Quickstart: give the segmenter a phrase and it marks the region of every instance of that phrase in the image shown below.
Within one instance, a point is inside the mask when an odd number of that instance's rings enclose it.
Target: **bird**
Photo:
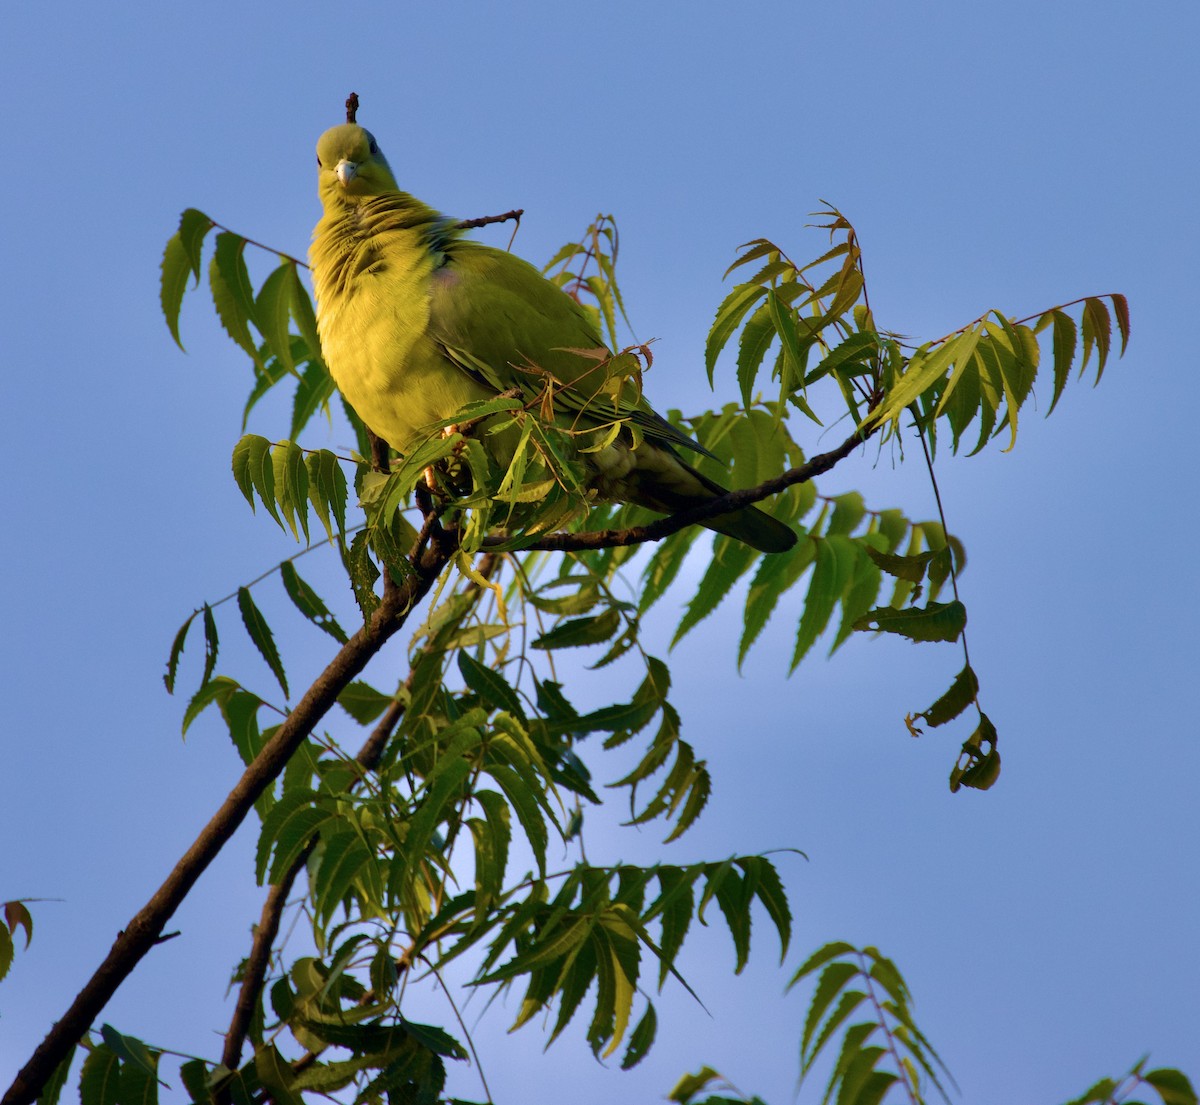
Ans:
[[[435,423],[451,421],[468,404],[505,394],[522,396],[559,423],[586,428],[621,427],[593,448],[581,450],[595,496],[671,514],[725,495],[727,490],[685,462],[681,450],[713,455],[657,413],[645,399],[613,385],[610,375],[596,366],[612,363],[599,329],[582,304],[514,253],[469,239],[459,224],[401,189],[373,134],[353,121],[328,129],[317,142],[318,190],[324,212],[315,227],[309,254],[322,355],[339,390],[367,427],[403,455],[420,444]],[[782,553],[796,544],[796,532],[755,506],[704,519],[702,525],[766,553]],[[490,450],[511,453],[496,459],[506,464],[515,445],[511,432],[485,435]],[[553,403],[545,405],[547,381],[553,386]]]

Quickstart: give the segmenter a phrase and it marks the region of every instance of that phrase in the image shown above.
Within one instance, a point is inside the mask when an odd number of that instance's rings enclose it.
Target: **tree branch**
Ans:
[[[259,796],[281,773],[291,756],[330,709],[343,689],[355,678],[389,638],[403,626],[411,609],[426,594],[454,552],[453,543],[441,540],[436,533],[415,564],[416,572],[401,584],[387,591],[368,623],[342,647],[242,775],[220,807],[154,895],[118,935],[105,959],[62,1017],[47,1034],[0,1101],[0,1105],[31,1105],[59,1064],[84,1035],[100,1011],[158,939],[168,921],[204,871],[240,825]]]

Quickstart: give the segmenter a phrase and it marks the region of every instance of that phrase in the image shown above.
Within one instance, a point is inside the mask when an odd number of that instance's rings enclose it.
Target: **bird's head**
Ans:
[[[347,123],[328,129],[317,142],[319,190],[323,202],[346,202],[396,191],[398,187],[386,160],[375,139],[369,131],[355,124]]]

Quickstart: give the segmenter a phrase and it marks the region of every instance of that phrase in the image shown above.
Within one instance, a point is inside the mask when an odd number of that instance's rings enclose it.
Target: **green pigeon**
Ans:
[[[707,451],[656,413],[645,400],[615,389],[608,373],[597,368],[612,358],[595,324],[578,302],[517,256],[464,238],[456,223],[400,189],[374,137],[363,127],[349,122],[326,131],[317,144],[319,192],[325,211],[314,231],[310,255],[322,352],[339,390],[369,428],[404,455],[428,435],[431,424],[453,418],[465,405],[516,389],[534,410],[548,411],[558,424],[585,429],[610,425],[614,417],[628,419],[620,433],[597,449],[583,451],[597,496],[671,513],[711,500],[726,490],[687,465],[677,450]],[[793,530],[752,506],[706,520],[701,524],[765,552],[782,552],[796,544]],[[492,452],[504,450],[504,433],[483,436]],[[552,385],[553,402],[546,407],[547,381]]]

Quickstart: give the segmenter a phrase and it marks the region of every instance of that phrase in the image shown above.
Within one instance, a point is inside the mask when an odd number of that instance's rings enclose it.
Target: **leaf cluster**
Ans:
[[[740,487],[728,506],[761,500],[800,537],[793,550],[775,555],[599,497],[588,456],[620,440],[635,446],[644,430],[634,403],[653,358],[647,345],[620,346],[626,308],[615,278],[619,235],[605,215],[546,265],[548,277],[589,309],[616,354],[595,354],[595,393],[581,399],[532,365],[521,388],[464,408],[402,457],[373,439],[348,408],[356,448],[346,456],[300,444],[315,414],[333,418],[335,390],[323,360],[300,260],[274,250],[275,266],[257,281],[246,258],[262,247],[189,208],[163,256],[160,304],[176,343],[183,299],[200,281],[206,251],[209,295],[221,326],[250,361],[251,379],[231,471],[246,500],[304,547],[293,556],[188,616],[169,650],[165,686],[179,690],[192,627],[203,627],[198,683],[182,713],[184,733],[213,707],[255,783],[245,789],[260,821],[255,876],[270,889],[254,947],[234,975],[239,1007],[220,1058],[186,1057],[181,1081],[195,1103],[298,1102],[313,1094],[392,1102],[444,1102],[448,1064],[472,1055],[469,1033],[407,1020],[405,991],[454,962],[475,989],[521,992],[514,1028],[542,1019],[552,1042],[579,1016],[592,1053],[633,1067],[653,1045],[658,1020],[651,992],[684,980],[683,946],[695,923],[719,914],[730,934],[736,972],[747,964],[753,916],[766,913],[787,956],[792,914],[777,867],[767,855],[738,855],[683,864],[592,863],[587,856],[588,814],[619,790],[631,825],[661,824],[668,843],[696,824],[715,785],[672,700],[669,664],[643,647],[643,621],[674,604],[681,611],[672,643],[689,635],[726,602],[741,605],[736,661],[742,666],[773,616],[794,617],[789,673],[824,642],[832,653],[858,631],[963,647],[965,665],[948,690],[906,721],[914,734],[978,714],[951,773],[951,788],[990,788],[1000,774],[996,730],[979,704],[979,680],[965,655],[966,608],[957,589],[966,554],[942,518],[918,520],[852,492],[823,496],[815,480],[866,441],[916,432],[932,456],[939,430],[949,429],[954,450],[977,421],[975,452],[1005,429],[1014,443],[1019,409],[1033,392],[1042,340],[1052,346],[1054,408],[1082,346],[1081,373],[1094,355],[1098,380],[1113,346],[1113,318],[1124,350],[1130,320],[1121,296],[1086,297],[1016,322],[993,310],[947,337],[913,347],[874,323],[855,228],[833,207],[822,212],[830,246],[804,265],[764,238],[747,243],[728,270],[741,278],[719,306],[705,348],[709,381],[731,361],[739,402],[670,421],[702,446],[696,465],[711,480]],[[792,980],[816,979],[800,1043],[801,1072],[837,1049],[825,1101],[877,1102],[896,1089],[915,1101],[945,1070],[915,1023],[901,974],[876,950],[835,943],[810,956]],[[162,1051],[108,1027],[86,1042],[81,1084],[84,1105],[155,1101]],[[285,647],[295,632],[271,626],[261,591],[272,586],[339,649],[327,672],[293,702]],[[282,704],[221,668],[220,635],[230,608],[283,694]],[[279,384],[293,389],[287,437],[245,432],[260,399]],[[346,597],[323,596],[298,572],[297,559],[321,547],[341,561]],[[792,429],[841,419],[853,424],[845,444],[809,459]],[[295,883],[292,911],[306,920],[312,947],[291,954],[274,938]],[[707,1068],[679,1084],[672,1099],[695,1102],[721,1079]],[[265,774],[260,766],[293,728],[289,754]],[[51,1103],[68,1075],[69,1054],[46,1084]],[[381,652],[401,626],[412,630],[406,646]]]

